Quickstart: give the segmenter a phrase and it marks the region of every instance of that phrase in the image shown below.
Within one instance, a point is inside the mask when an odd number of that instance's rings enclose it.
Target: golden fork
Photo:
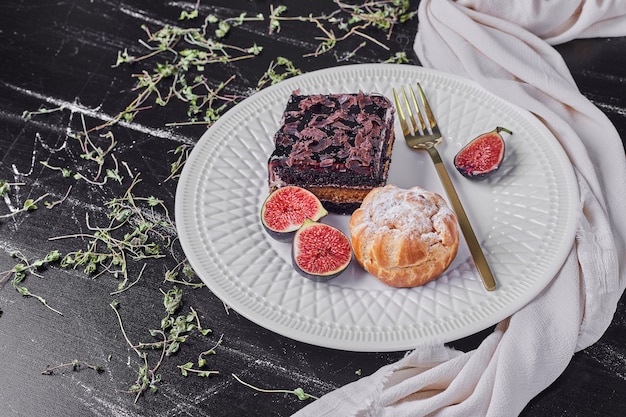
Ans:
[[[394,98],[400,122],[407,145],[414,150],[426,150],[433,161],[438,174],[458,219],[463,234],[466,240],[482,281],[486,289],[492,291],[497,287],[493,275],[452,182],[446,170],[436,146],[443,140],[439,128],[420,84],[417,84],[419,99],[428,122],[426,124],[413,88],[409,86],[411,103],[403,86],[402,95],[404,106],[404,111],[397,93],[393,88]],[[405,110],[411,125],[410,127],[404,112]],[[417,117],[417,121],[413,114],[414,110]]]

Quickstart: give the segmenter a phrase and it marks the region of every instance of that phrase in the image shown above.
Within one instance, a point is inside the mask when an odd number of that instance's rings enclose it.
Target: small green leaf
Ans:
[[[215,34],[217,38],[221,38],[225,37],[230,30],[230,26],[231,27],[229,23],[225,21],[220,21],[218,24],[218,29],[215,30]]]
[[[10,187],[9,188],[9,184],[2,180],[0,180],[0,197],[2,197],[5,193],[9,191]]]
[[[187,263],[186,262],[183,266],[183,267],[182,271],[185,276],[189,278],[189,277],[193,277],[195,274],[192,267]]]
[[[293,392],[298,398],[300,400],[306,400],[310,398],[309,394],[305,393],[303,389],[301,388],[296,388]]]
[[[16,286],[15,289],[23,296],[27,296],[31,295],[30,291],[25,287]]]
[[[163,318],[161,321],[161,329],[164,330],[168,329],[169,328],[173,325],[173,318],[172,318],[168,316],[168,317]]]
[[[198,11],[199,10],[195,9],[189,12],[185,11],[186,10],[181,11],[181,13],[179,17],[179,20],[189,20],[198,17]]]
[[[152,207],[156,206],[162,203],[164,201],[153,196],[149,196],[151,197],[148,197],[148,205]]]
[[[182,291],[176,287],[174,287],[166,293],[163,301],[165,309],[168,314],[174,314],[175,312],[180,306],[182,302]]]
[[[178,351],[180,347],[180,343],[177,341],[172,341],[168,346],[165,353],[166,356],[170,356]]]
[[[33,199],[27,199],[24,203],[23,208],[26,210],[35,210],[38,208]]]
[[[106,172],[106,177],[117,181],[121,184],[123,180],[123,177],[121,177],[118,171],[118,170],[107,169]]]
[[[258,55],[262,52],[263,48],[262,46],[258,46],[256,43],[246,51],[256,56],[257,55]]]
[[[84,269],[84,273],[87,274],[91,274],[97,271],[97,264],[94,262],[89,262]]]
[[[16,272],[12,281],[12,283],[14,287],[19,283],[23,281],[26,277],[26,273],[24,272]]]
[[[70,255],[66,255],[61,261],[60,265],[63,267],[67,267],[74,264],[75,263],[75,259],[71,256]]]
[[[55,262],[59,260],[61,256],[60,252],[58,250],[54,250],[50,252],[45,256],[44,261],[47,263]]]

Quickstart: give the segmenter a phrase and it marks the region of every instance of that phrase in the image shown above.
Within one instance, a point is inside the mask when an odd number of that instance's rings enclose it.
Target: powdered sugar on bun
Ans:
[[[355,257],[365,270],[390,286],[399,287],[413,287],[425,284],[441,275],[448,267],[456,255],[459,242],[459,235],[456,216],[441,196],[417,186],[409,189],[403,189],[391,184],[383,187],[375,188],[366,196],[361,205],[350,217],[350,231]]]

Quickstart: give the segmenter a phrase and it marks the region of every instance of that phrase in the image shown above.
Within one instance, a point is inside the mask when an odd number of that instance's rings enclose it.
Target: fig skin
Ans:
[[[325,282],[338,276],[345,271],[352,262],[353,252],[349,239],[343,232],[329,225],[306,219],[301,228],[296,232],[292,246],[292,263],[295,270],[303,276],[314,281]],[[309,265],[305,263],[307,255],[311,257]],[[329,262],[333,268],[327,270]],[[317,266],[317,270],[312,269]]]
[[[296,232],[302,225],[307,218],[318,221],[329,213],[323,206],[319,199],[311,192],[303,188],[295,186],[286,186],[278,189],[268,195],[262,206],[260,215],[262,224],[267,233],[273,238],[279,241],[288,242],[292,240]],[[275,223],[271,221],[271,216],[285,216],[283,228],[277,228]]]
[[[480,135],[471,141],[460,150],[454,157],[454,166],[464,177],[472,179],[485,179],[491,175],[499,169],[504,158],[505,152],[505,143],[500,132],[512,133],[509,129],[502,127],[496,127],[494,130]]]

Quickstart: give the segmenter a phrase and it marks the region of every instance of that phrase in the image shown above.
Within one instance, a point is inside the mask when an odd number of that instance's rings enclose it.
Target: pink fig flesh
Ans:
[[[269,234],[274,238],[281,241],[287,241],[292,239],[295,231],[299,229],[307,218],[316,221],[328,214],[318,198],[311,192],[303,188],[295,186],[286,186],[276,190],[269,195],[263,204],[261,211],[261,220],[264,227]]]
[[[292,247],[292,259],[294,268],[302,275],[310,279],[318,281],[326,281],[339,275],[348,267],[352,259],[352,248],[348,237],[342,232],[334,227],[307,219],[295,235]]]
[[[502,127],[497,127],[494,130],[480,135],[471,141],[458,152],[454,159],[454,164],[457,170],[464,176],[468,178],[485,178],[499,169],[504,158],[505,148],[505,143],[500,133],[503,131],[509,134],[513,134],[510,130]]]

